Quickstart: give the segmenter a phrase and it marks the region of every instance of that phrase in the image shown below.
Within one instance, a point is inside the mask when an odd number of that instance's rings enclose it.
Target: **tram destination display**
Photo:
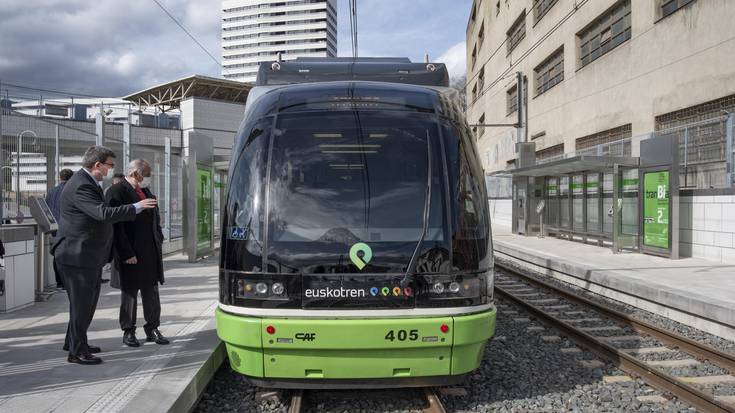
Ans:
[[[654,247],[668,249],[670,245],[669,238],[669,171],[656,171],[644,173],[643,227],[644,245]]]

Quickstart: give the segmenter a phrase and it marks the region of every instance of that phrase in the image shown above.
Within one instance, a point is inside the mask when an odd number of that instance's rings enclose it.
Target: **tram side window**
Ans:
[[[488,221],[487,202],[484,189],[484,178],[482,174],[472,147],[472,143],[469,133],[463,134],[463,130],[453,127],[445,132],[449,179],[452,189],[450,194],[453,204],[452,210],[454,231],[452,243],[453,247],[453,266],[460,271],[465,270],[485,269],[489,264],[490,244],[489,234],[490,226]]]
[[[265,224],[263,210],[268,143],[270,132],[271,120],[268,118],[260,121],[247,131],[247,136],[242,136],[238,139],[245,139],[244,146],[233,169],[225,220],[227,226],[223,229],[228,240],[226,251],[226,268],[247,271],[261,271],[263,242],[262,236]]]

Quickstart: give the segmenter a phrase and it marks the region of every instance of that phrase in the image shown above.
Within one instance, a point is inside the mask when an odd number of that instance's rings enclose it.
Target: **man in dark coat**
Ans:
[[[102,267],[111,259],[112,249],[113,223],[134,220],[137,213],[156,206],[155,200],[140,201],[134,205],[109,207],[105,204],[101,185],[104,177],[111,176],[110,172],[114,167],[115,154],[109,149],[101,146],[94,146],[87,149],[82,160],[83,168],[76,172],[66,184],[61,196],[60,227],[54,244],[51,251],[55,258],[65,284],[70,303],[70,317],[64,349],[69,351],[68,362],[82,364],[100,364],[102,359],[91,354],[102,351],[98,347],[89,345],[87,341],[87,331],[93,318],[100,292]]]
[[[69,169],[61,169],[59,176],[59,183],[47,193],[46,201],[57,223],[60,221],[61,199],[61,194],[66,183],[73,175],[73,171]],[[57,284],[57,288],[63,289],[63,280],[57,267],[55,259],[53,261],[53,267]],[[53,236],[57,235],[55,232]]]
[[[123,344],[137,348],[140,344],[135,335],[138,290],[141,294],[145,321],[144,329],[147,341],[153,341],[160,345],[170,343],[159,330],[161,310],[158,283],[163,284],[164,278],[162,259],[162,245],[163,239],[158,208],[141,212],[133,222],[120,222],[114,225],[114,265],[112,287],[117,286],[121,289],[120,326],[123,331]],[[125,179],[110,187],[106,194],[106,199],[110,206],[119,206],[128,205],[146,199],[155,199],[149,188],[151,168],[147,162],[141,159],[135,159],[128,165]]]

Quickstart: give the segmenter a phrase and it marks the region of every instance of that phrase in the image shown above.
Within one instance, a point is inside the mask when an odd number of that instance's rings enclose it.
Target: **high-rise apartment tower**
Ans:
[[[222,52],[223,76],[228,79],[254,83],[260,62],[274,62],[280,53],[283,60],[290,60],[299,57],[337,57],[337,7],[336,0],[283,0],[279,1],[247,0],[222,0]]]

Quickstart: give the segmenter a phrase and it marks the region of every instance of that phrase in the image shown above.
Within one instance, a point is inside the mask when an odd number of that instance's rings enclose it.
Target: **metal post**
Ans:
[[[734,119],[735,115],[733,113],[729,113],[727,117],[726,126],[726,140],[727,162],[727,172],[728,186],[731,186],[735,181],[735,145],[733,141],[734,138],[733,133]]]
[[[96,117],[96,146],[104,146],[104,129],[105,123],[103,113],[102,111],[104,110],[102,104],[100,104],[100,110]]]
[[[4,113],[4,108],[2,100],[2,84],[0,80],[0,195],[4,195],[4,179],[2,179],[2,172],[4,165],[4,156],[2,156],[3,129],[2,128],[2,120]],[[4,216],[4,199],[0,199],[0,225],[2,225]]]
[[[688,168],[687,164],[688,150],[688,127],[684,127],[684,157],[683,161],[685,178],[684,176],[684,179],[685,187],[689,186],[688,185]]]
[[[163,207],[165,211],[164,232],[166,239],[170,241],[171,237],[171,227],[170,225],[171,221],[170,216],[171,210],[170,205],[171,207],[171,138],[165,138],[164,159],[164,192],[166,201]]]
[[[37,138],[36,133],[30,130],[25,130],[18,134],[18,142],[16,162],[16,198],[17,208],[16,221],[22,215],[20,210],[21,206],[20,176],[21,155],[22,151],[22,138],[25,133],[31,133]]]
[[[59,182],[59,175],[61,170],[60,159],[60,140],[59,127],[57,124],[55,127],[55,183],[58,184]]]
[[[131,126],[129,120],[123,124],[123,165],[127,166],[130,162],[130,154],[131,144],[130,146],[131,138]]]

